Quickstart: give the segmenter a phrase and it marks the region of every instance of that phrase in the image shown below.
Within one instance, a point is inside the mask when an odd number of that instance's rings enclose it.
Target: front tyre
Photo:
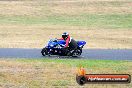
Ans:
[[[43,48],[41,52],[42,55],[44,56],[48,55],[47,49],[45,48]]]

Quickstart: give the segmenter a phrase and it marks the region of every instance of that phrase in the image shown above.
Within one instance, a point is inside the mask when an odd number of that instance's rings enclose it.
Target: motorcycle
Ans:
[[[51,39],[50,41],[49,39],[48,45],[42,49],[41,54],[44,56],[49,55],[47,56],[54,55],[67,56],[78,57],[82,54],[82,50],[83,46],[87,43],[84,41],[77,41],[78,46],[76,50],[74,50],[71,54],[71,50],[69,48],[66,54],[65,55],[63,51],[62,53],[62,49],[65,45],[67,43],[63,40]],[[70,51],[70,55],[69,53]]]

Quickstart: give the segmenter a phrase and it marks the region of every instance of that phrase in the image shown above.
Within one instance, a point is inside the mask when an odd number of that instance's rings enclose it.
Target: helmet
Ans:
[[[67,32],[64,32],[62,35],[63,40],[64,39],[67,39],[69,35]]]

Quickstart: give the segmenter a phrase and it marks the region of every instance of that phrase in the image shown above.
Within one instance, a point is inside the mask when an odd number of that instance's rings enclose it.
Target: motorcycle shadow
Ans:
[[[43,58],[56,59],[83,59],[83,57],[81,56],[77,57],[65,56],[61,56],[54,55],[50,56],[43,56]]]

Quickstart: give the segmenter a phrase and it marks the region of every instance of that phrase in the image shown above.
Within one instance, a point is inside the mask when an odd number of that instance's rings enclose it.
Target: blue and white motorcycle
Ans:
[[[62,48],[65,46],[66,42],[63,40],[51,39],[50,41],[49,39],[48,45],[42,49],[41,54],[44,56],[49,55],[47,56],[54,55],[66,56],[70,56],[69,55],[73,57],[78,57],[82,54],[82,50],[83,46],[87,43],[84,41],[77,41],[78,46],[76,50],[75,49],[73,53],[68,55],[69,54],[62,54],[65,52],[62,52]],[[71,50],[67,51],[70,52],[70,51]]]

